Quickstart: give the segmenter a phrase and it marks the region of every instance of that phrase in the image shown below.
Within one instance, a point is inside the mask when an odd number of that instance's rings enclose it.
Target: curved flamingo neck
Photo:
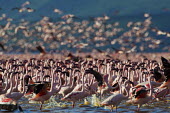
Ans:
[[[69,87],[73,88],[75,84],[75,81],[72,79],[74,78],[75,70],[72,70],[74,71],[70,74],[70,78],[69,81],[70,79],[70,84],[71,86]]]
[[[11,74],[9,80],[10,78],[11,83],[10,81],[10,87],[7,91],[6,95],[7,95],[11,94],[13,87],[13,79],[12,81],[13,74]]]
[[[53,71],[52,74],[52,78],[50,91],[47,92],[51,93],[55,91],[53,89],[54,85],[54,77],[55,73],[54,75],[55,71]]]
[[[57,90],[60,91],[62,84],[61,78],[61,74],[60,72],[58,76],[59,76],[58,80],[59,78],[59,85]]]
[[[129,92],[126,86],[126,85],[129,81],[130,80],[126,80],[124,84],[126,93],[128,95],[124,96],[128,98],[129,96]]]
[[[18,80],[18,74],[16,74],[15,77],[15,79],[11,81],[15,82],[14,86],[15,85],[14,87],[13,85],[13,89],[16,90],[18,87],[18,83],[19,85]]]
[[[7,89],[8,89],[8,83],[9,85],[8,81],[8,77],[6,77],[6,84],[4,90],[1,91],[1,93],[6,93]],[[3,80],[3,82],[4,82],[4,81]]]
[[[83,93],[84,89],[84,81],[85,73],[83,73],[82,76],[82,90],[81,90]]]
[[[149,76],[149,82],[150,88],[150,92],[149,96],[152,97],[153,93],[152,94],[153,90],[152,92],[153,88],[151,81],[152,76]]]
[[[25,76],[24,74],[22,83],[23,89],[21,93],[24,95],[26,91],[25,84],[25,80],[26,74]]]

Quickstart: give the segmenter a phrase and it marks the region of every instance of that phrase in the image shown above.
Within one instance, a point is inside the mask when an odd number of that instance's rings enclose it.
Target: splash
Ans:
[[[83,104],[79,104],[79,107],[82,107],[89,106],[91,103],[87,97],[86,99],[85,97],[84,102]]]
[[[57,102],[55,99],[56,96],[52,96],[48,101],[47,106],[46,104],[45,108],[50,108],[61,107],[65,107],[72,106],[70,104],[63,102]]]
[[[98,98],[96,94],[94,94],[93,96],[92,94],[91,100],[91,104],[96,107],[101,107],[100,103],[101,103],[99,98]]]

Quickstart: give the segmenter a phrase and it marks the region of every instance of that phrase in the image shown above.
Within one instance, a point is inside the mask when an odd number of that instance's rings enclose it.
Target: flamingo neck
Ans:
[[[11,94],[13,87],[13,82],[12,77],[13,77],[11,73],[10,78],[10,82],[11,80],[10,85],[10,87],[7,91],[6,95],[7,95]]]
[[[152,97],[153,93],[152,94],[153,87],[151,81],[152,76],[150,76],[149,79],[150,91],[150,95],[148,96]]]
[[[18,87],[18,79],[17,81],[18,77],[18,73],[16,76],[15,74],[15,78],[13,82],[15,81],[15,87],[13,87],[13,89],[17,89]]]
[[[85,77],[83,73],[82,75],[82,93],[84,90],[84,77]]]
[[[8,78],[6,78],[6,84],[4,90],[1,92],[6,92],[8,88]]]
[[[25,84],[25,75],[23,76],[22,87],[23,89],[21,93],[24,95],[26,91]]]
[[[59,86],[57,90],[60,91],[62,84],[61,78],[61,74],[59,74]]]
[[[47,91],[51,93],[55,91],[53,90],[54,84],[54,74],[55,72],[53,70],[52,74],[52,78],[50,91]]]
[[[108,88],[113,88],[108,82],[108,80],[105,80],[105,82]]]
[[[92,85],[94,82],[94,77],[91,78],[91,83],[90,81],[89,86],[93,86]]]
[[[126,84],[130,81],[126,80],[128,81],[125,81],[125,86],[126,96],[124,96],[128,98],[129,96],[129,92],[126,86]]]
[[[75,72],[75,71],[71,73],[70,76],[70,80],[69,78],[71,86],[69,87],[73,88],[75,84],[75,81],[73,80]]]

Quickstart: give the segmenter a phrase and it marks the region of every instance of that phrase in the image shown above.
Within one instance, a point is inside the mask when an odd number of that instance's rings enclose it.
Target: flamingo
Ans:
[[[13,88],[13,84],[12,83],[8,84],[8,78],[7,79],[7,84],[5,85],[10,85],[9,89],[7,91],[5,94],[1,94],[0,97],[0,104],[3,105],[12,105],[16,106],[17,105],[17,101],[12,98],[7,97],[11,94]],[[9,79],[12,80],[13,74],[13,73],[8,74],[10,75],[10,78]]]
[[[68,85],[66,80],[65,86],[62,86],[61,91],[60,89],[59,94],[62,94],[63,97],[69,93],[73,90],[75,85],[77,84],[75,84],[76,82],[76,80],[72,78],[74,78],[75,71],[74,69],[72,73],[74,74],[70,74],[69,79],[69,83]],[[65,79],[67,80],[66,77]]]
[[[169,90],[166,86],[165,88],[158,88],[153,91],[155,92],[153,96],[154,96],[154,99],[158,99],[158,100],[162,98],[162,99],[166,97],[165,96],[169,94]]]
[[[3,74],[7,76],[6,79],[6,84],[3,82],[5,82],[3,77],[3,80],[1,77],[1,80],[2,84],[1,82],[2,86],[1,84],[0,94],[5,94],[6,92],[9,88],[8,81],[9,81],[8,78],[9,73],[7,73]],[[4,86],[5,84],[5,88]]]
[[[159,98],[157,99],[163,98],[167,95],[169,94],[170,84],[170,62],[166,59],[163,57],[161,57],[161,59],[163,67],[164,74],[166,78],[166,79],[158,88],[157,86],[157,90],[154,92],[156,92],[154,96],[156,97],[154,98]]]
[[[85,92],[84,85],[84,81],[85,73],[83,73],[82,76],[82,90],[80,91],[74,91],[70,93],[69,93],[62,98],[61,99],[61,100],[66,101],[71,101],[72,103],[72,104],[73,109],[75,105],[76,104],[74,103],[80,99],[82,99],[89,95],[89,93]]]
[[[58,93],[60,91],[62,84],[61,76],[61,72],[59,70],[56,75],[58,75],[58,82],[55,81],[54,84],[54,88],[53,88],[55,93]]]
[[[94,68],[90,68],[84,71],[87,73],[93,74],[95,78],[98,83],[100,95],[100,100],[101,98],[101,91],[103,83],[103,75],[99,72],[93,69]],[[95,86],[95,84],[92,85]],[[93,86],[93,88],[94,88],[94,87]]]
[[[108,79],[109,75],[107,74],[105,75],[103,76],[105,77],[103,77],[106,84],[106,87],[102,89],[101,90],[101,95],[108,93],[112,90],[117,88],[117,86],[113,87],[109,84]]]
[[[170,69],[167,70],[163,70],[165,71],[164,75],[165,73],[165,76],[167,76],[166,80],[158,87],[155,89],[155,92],[154,97],[159,99],[162,98],[163,98],[170,93],[170,79],[169,75],[166,74],[169,74],[170,70]]]
[[[32,77],[28,75],[27,76],[25,80],[27,87],[27,91],[25,93],[24,97],[28,98],[32,97],[34,90],[35,85],[36,85],[34,81],[33,83]]]
[[[116,113],[117,111],[117,107],[123,100],[127,100],[129,97],[129,93],[126,88],[126,86],[125,87],[126,95],[124,95],[121,93],[122,91],[121,90],[123,89],[120,88],[120,93],[118,93],[118,92],[112,95],[107,98],[102,102],[101,101],[101,105],[107,106],[111,106],[111,111],[113,111],[113,105],[116,106]],[[123,84],[118,86],[124,87],[122,86],[127,84],[126,83],[129,81],[127,79],[124,84]]]
[[[28,75],[23,75],[22,86],[22,92],[12,92],[6,96],[9,98],[11,98],[16,101],[17,101],[22,97],[24,96],[26,90],[25,85],[25,77],[26,79]],[[12,82],[11,84],[13,84]]]
[[[37,89],[41,91],[37,91],[36,94],[37,95],[35,95],[31,98],[28,100],[39,101],[41,102],[40,106],[40,110],[42,110],[42,106],[46,100],[47,100],[55,93],[54,86],[54,77],[55,73],[54,75],[55,71],[53,71],[52,76],[51,86],[49,92],[47,89],[47,84],[41,84],[37,85],[42,87],[39,89],[39,88]]]
[[[138,105],[137,111],[139,111],[141,106],[144,104],[145,104],[152,100],[153,90],[153,88],[151,82],[151,78],[154,76],[149,76],[149,80],[150,92],[148,96],[148,90],[144,87],[145,88],[141,87],[137,89],[134,96],[131,100],[127,101],[127,103],[139,104]]]

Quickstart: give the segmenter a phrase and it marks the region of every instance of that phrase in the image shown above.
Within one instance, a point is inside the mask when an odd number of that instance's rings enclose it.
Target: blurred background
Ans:
[[[0,0],[0,52],[5,53],[37,53],[43,51],[54,53],[58,53],[67,51],[76,52],[91,52],[95,51],[102,52],[118,52],[122,53],[139,52],[170,52],[170,22],[169,24],[170,16],[170,0],[130,0],[126,1],[116,0],[7,0]]]

